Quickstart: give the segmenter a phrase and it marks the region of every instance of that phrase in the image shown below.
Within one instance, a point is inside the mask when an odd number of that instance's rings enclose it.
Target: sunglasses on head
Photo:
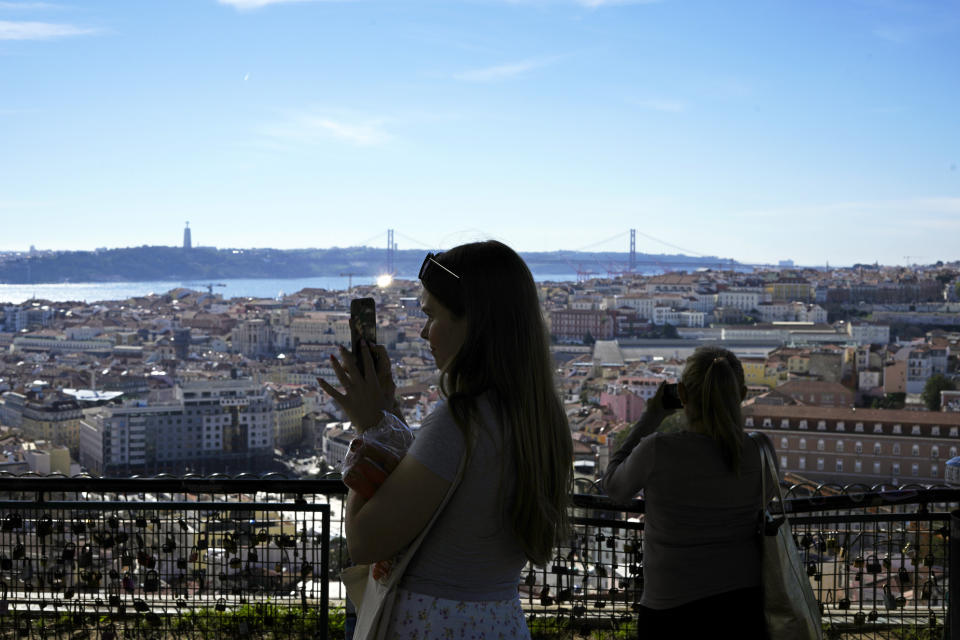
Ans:
[[[435,258],[441,254],[428,253],[425,258],[420,268],[418,279],[424,280],[425,276],[429,277],[429,274],[433,266],[438,267],[451,276],[459,280],[460,276],[456,274],[448,268],[438,262]]]
[[[428,253],[420,268],[419,277],[425,288],[438,298],[441,302],[458,315],[464,313],[463,291],[461,277],[453,271],[439,262],[436,258],[442,254]]]

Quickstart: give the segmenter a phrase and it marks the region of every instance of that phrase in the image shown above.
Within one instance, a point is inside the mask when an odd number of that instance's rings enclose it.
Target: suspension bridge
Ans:
[[[598,276],[614,277],[636,273],[667,272],[685,270],[707,269],[740,271],[767,268],[777,268],[778,265],[740,262],[730,258],[721,258],[705,254],[682,247],[635,229],[630,229],[578,248],[551,252],[521,252],[530,256],[551,256],[551,261],[564,263],[571,274],[575,272],[579,281]],[[393,229],[388,229],[386,233],[386,273],[396,274],[398,246],[396,238],[400,238],[410,248],[440,252],[442,248],[424,242]],[[637,235],[652,243],[678,252],[669,254],[637,253]],[[362,242],[361,246],[383,246],[384,234],[380,232]],[[626,259],[620,259],[622,254],[626,254]]]

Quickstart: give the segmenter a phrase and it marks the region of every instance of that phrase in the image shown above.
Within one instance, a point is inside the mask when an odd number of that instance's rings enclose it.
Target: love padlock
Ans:
[[[551,573],[558,575],[566,575],[568,572],[568,568],[565,559],[558,554],[554,559],[551,568]]]
[[[905,567],[901,566],[898,571],[897,575],[898,583],[902,586],[909,586],[911,583],[911,578],[910,574]]]
[[[2,521],[2,525],[0,525],[0,529],[5,532],[10,532],[21,529],[23,526],[23,518],[21,514],[15,511],[8,514]]]
[[[48,536],[53,532],[53,522],[52,518],[49,514],[45,514],[39,518],[36,523],[36,536],[42,540]]]

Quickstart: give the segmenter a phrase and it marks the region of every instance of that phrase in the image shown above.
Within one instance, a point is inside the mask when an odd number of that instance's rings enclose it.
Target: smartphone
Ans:
[[[664,392],[662,398],[664,408],[670,410],[681,409],[683,406],[679,396],[678,387],[678,383],[668,383],[664,385]]]
[[[363,360],[361,352],[361,345],[364,340],[371,345],[375,344],[377,339],[376,330],[376,312],[374,298],[359,298],[351,300],[350,311],[350,322],[352,353],[358,368],[362,376],[364,375],[363,366]]]

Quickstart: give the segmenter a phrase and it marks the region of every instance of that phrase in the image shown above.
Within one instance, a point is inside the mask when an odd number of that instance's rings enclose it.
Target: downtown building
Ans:
[[[930,412],[926,411],[859,409],[833,406],[800,406],[753,404],[742,407],[746,431],[761,431],[769,436],[776,451],[781,473],[792,472],[816,482],[845,485],[859,482],[866,485],[943,484],[947,462],[958,455],[960,448],[960,412]]]
[[[20,429],[25,439],[32,441],[42,441],[68,448],[75,455],[79,444],[79,431],[84,412],[76,399],[58,392],[49,390],[40,392],[31,392],[26,395],[11,391],[4,393],[0,399],[0,423]]]
[[[168,402],[100,409],[89,413],[80,426],[80,463],[92,474],[102,476],[152,475],[159,473],[225,473],[260,472],[272,469],[275,418],[272,394],[261,385],[249,380],[186,381],[174,388],[173,396]]]

